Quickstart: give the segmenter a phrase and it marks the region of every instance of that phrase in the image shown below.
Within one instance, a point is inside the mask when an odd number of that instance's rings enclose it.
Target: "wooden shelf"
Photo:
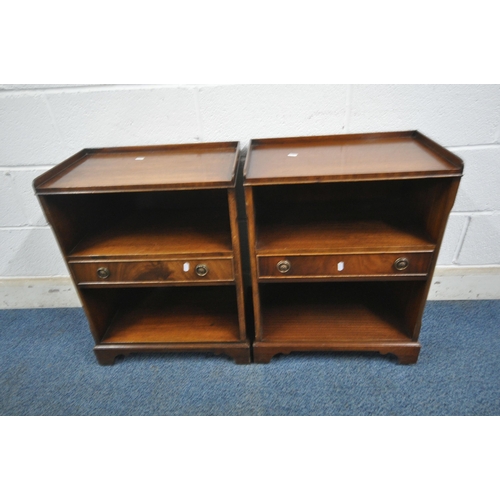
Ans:
[[[277,221],[272,218],[260,223],[257,229],[256,251],[258,255],[330,253],[374,252],[383,251],[434,251],[435,245],[427,235],[419,228],[409,225],[404,226],[390,221],[378,220],[349,220],[345,221],[325,220],[321,221],[315,220],[304,221],[297,219],[290,219]]]
[[[362,134],[274,139],[254,139],[251,143],[245,171],[245,185],[260,185],[282,183],[307,182],[311,183],[350,180],[388,178],[410,178],[440,176],[461,176],[463,162],[459,158],[416,131],[373,134]]]
[[[384,285],[375,284],[371,285],[346,283],[340,284],[323,283],[319,284],[302,284],[268,285],[261,293],[261,306],[264,335],[262,340],[266,343],[300,343],[316,345],[338,343],[358,343],[389,342],[402,343],[411,341],[397,312],[391,309],[389,304],[377,299]]]
[[[91,149],[85,149],[36,179],[35,186],[39,194],[68,193],[122,192],[168,189],[187,189],[221,187],[234,187],[235,166],[238,155],[238,142],[227,143],[214,143]]]
[[[181,255],[232,256],[231,231],[227,213],[221,212],[216,214],[209,210],[193,210],[180,213],[156,210],[133,212],[122,220],[96,224],[91,230],[76,246],[69,254],[68,259],[88,258],[151,257]]]
[[[138,290],[131,302],[129,295],[126,307],[120,308],[103,339],[101,344],[166,343],[199,343],[236,342],[240,340],[236,299],[236,293],[233,287],[190,287],[190,288]]]

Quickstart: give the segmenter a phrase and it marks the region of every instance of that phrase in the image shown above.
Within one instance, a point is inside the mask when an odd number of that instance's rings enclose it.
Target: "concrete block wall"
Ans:
[[[78,305],[66,267],[31,187],[33,178],[85,147],[95,147],[239,140],[244,148],[251,138],[351,133],[418,129],[465,160],[465,175],[448,225],[429,299],[500,298],[500,113],[500,85],[84,85],[27,85],[3,84],[0,90],[0,307],[42,307]]]

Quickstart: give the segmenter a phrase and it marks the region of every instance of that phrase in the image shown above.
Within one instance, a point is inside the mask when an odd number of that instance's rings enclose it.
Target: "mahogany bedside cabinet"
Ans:
[[[100,364],[113,364],[116,356],[138,352],[205,351],[228,355],[241,364],[250,363],[250,345],[246,336],[242,277],[235,191],[239,146],[237,142],[220,143],[88,149],[82,151],[35,179],[34,188],[64,257],[84,308],[95,343],[94,352]]]
[[[374,351],[397,356],[400,363],[408,364],[417,362],[420,349],[419,336],[422,316],[449,213],[453,205],[463,170],[462,160],[417,131],[405,132],[252,140],[245,163],[244,180],[250,249],[255,329],[254,362],[267,363],[275,354],[296,351]]]

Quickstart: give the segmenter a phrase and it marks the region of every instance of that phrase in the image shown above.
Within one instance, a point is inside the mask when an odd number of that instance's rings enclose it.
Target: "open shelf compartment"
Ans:
[[[101,259],[133,256],[135,258],[179,255],[232,256],[232,243],[227,191],[222,189],[208,189],[189,191],[173,191],[142,193],[110,193],[44,196],[42,201],[50,212],[55,215],[54,220],[66,255],[70,260],[87,259]]]
[[[438,235],[432,224],[432,208],[446,193],[446,180],[438,179],[420,179],[416,180],[391,180],[312,184],[253,186],[253,204],[255,212],[256,255],[333,253],[392,251],[434,251]]]
[[[394,343],[412,342],[411,337],[414,326],[410,311],[400,305],[415,301],[425,284],[417,282],[399,282],[395,283],[373,282],[356,283],[348,282],[337,283],[306,283],[264,284],[260,285],[263,343],[299,343],[318,346],[324,344],[371,343],[375,342]]]
[[[81,291],[89,303],[100,304],[99,324],[94,325],[100,344],[195,343],[215,343],[240,341],[236,292],[233,286],[197,287],[173,288],[169,287],[155,288],[111,289],[87,289]]]

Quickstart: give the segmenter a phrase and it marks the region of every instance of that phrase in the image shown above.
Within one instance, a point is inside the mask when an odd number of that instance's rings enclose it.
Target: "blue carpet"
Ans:
[[[500,415],[500,301],[455,302],[428,302],[421,335],[422,350],[417,365],[399,366],[394,358],[375,354],[323,353],[301,353],[275,357],[269,365],[236,365],[228,358],[202,354],[131,355],[110,367],[99,367],[92,351],[93,343],[82,309],[0,310],[0,415]]]

